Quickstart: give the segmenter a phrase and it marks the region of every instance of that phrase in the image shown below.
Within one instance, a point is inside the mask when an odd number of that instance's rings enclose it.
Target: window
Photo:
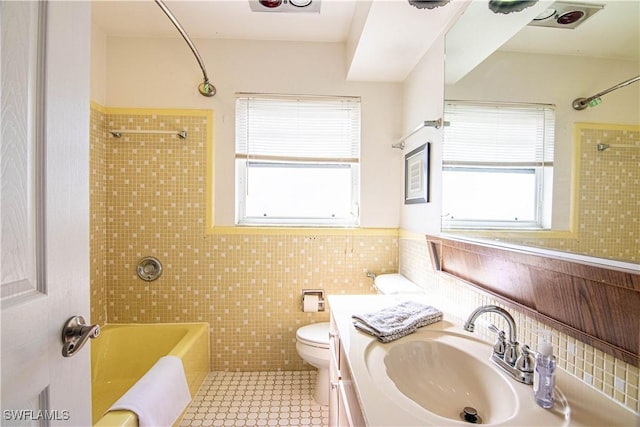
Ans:
[[[236,223],[250,225],[354,226],[359,225],[360,99],[351,97],[305,97],[238,94],[236,102]]]
[[[547,105],[530,105],[452,102],[445,102],[445,119],[449,124],[444,131],[443,164],[443,226],[449,228],[550,228],[551,206],[551,184],[553,176],[554,109]]]

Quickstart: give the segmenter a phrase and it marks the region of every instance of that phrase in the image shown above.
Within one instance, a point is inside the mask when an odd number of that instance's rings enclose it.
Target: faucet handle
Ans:
[[[531,373],[534,371],[534,366],[535,362],[533,357],[532,352],[527,345],[523,345],[520,351],[520,355],[516,361],[515,368],[522,372]]]
[[[518,358],[518,354],[519,342],[509,342],[506,344],[505,353],[503,359],[507,363],[511,366],[514,367]]]
[[[500,330],[494,325],[490,324],[488,328],[493,332],[498,333],[498,338],[493,348],[493,352],[503,358],[506,348],[505,339],[505,332]]]

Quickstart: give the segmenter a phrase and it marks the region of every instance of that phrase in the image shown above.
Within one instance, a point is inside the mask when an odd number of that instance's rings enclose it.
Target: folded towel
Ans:
[[[170,427],[178,418],[184,409],[191,401],[191,396],[181,359],[175,356],[164,356],[158,360],[154,366],[139,380],[117,401],[108,410],[131,410],[138,416],[139,427]]]
[[[390,342],[403,337],[410,334],[414,332],[418,328],[412,328],[404,329],[395,334],[383,336],[378,335],[376,332],[364,324],[357,321],[354,323],[354,327],[359,330],[375,337],[379,342],[386,343]]]
[[[442,320],[443,314],[441,311],[434,307],[413,301],[407,301],[400,304],[380,310],[376,312],[351,316],[357,321],[353,323],[357,329],[376,337],[381,342],[389,342],[407,335],[414,332],[417,328],[425,326]]]

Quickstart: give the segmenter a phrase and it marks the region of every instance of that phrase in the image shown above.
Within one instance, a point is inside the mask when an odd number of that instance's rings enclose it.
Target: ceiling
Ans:
[[[165,0],[166,4],[196,44],[198,39],[227,39],[266,40],[344,43],[347,48],[348,64],[347,79],[362,81],[403,81],[415,66],[463,3],[430,10],[417,9],[404,0],[321,0],[320,13],[271,13],[251,11],[249,0],[215,0],[209,1]],[[151,0],[138,1],[93,1],[93,22],[109,36],[134,37],[179,37],[178,33],[159,7]]]
[[[605,6],[574,30],[526,26],[517,35],[502,46],[502,50],[525,52],[555,54],[567,54],[571,55],[636,60],[640,60],[640,0],[608,0],[592,1],[562,0],[566,3],[591,3]]]
[[[214,0],[210,1],[166,0],[164,2],[192,38],[271,40],[329,42],[343,42],[347,39],[357,0],[322,0],[320,13],[267,13],[251,12],[249,0]],[[110,36],[137,37],[176,37],[177,31],[153,0],[119,1],[94,1],[92,5],[93,21]]]
[[[605,8],[575,30],[533,27],[525,25],[552,1],[541,1],[535,6],[517,14],[499,15],[487,12],[486,1],[453,0],[446,6],[433,9],[417,9],[404,0],[322,0],[320,13],[272,13],[252,12],[248,0],[212,0],[208,1],[164,0],[166,4],[197,45],[197,39],[226,39],[267,40],[345,43],[349,60],[347,79],[373,81],[403,81],[429,48],[433,40],[446,29],[447,24],[452,18],[466,10],[456,27],[468,27],[459,41],[459,61],[470,62],[464,68],[472,67],[497,48],[518,51],[534,51],[538,53],[566,53],[585,56],[604,56],[633,57],[637,60],[640,54],[638,22],[640,0],[601,1]],[[179,37],[178,32],[153,0],[133,1],[112,0],[108,1],[93,1],[93,22],[108,36],[131,37]],[[469,39],[478,42],[503,30],[490,47],[479,50],[469,45]],[[447,47],[447,61],[453,61],[454,49]],[[478,26],[478,20],[486,23],[484,28]]]

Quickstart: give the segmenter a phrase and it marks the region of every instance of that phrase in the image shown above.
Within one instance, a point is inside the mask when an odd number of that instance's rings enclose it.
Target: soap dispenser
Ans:
[[[538,405],[546,409],[552,408],[554,403],[554,397],[553,392],[555,383],[556,358],[553,354],[553,348],[551,342],[544,338],[539,341],[538,353],[535,358],[534,378],[533,387],[535,400]]]

